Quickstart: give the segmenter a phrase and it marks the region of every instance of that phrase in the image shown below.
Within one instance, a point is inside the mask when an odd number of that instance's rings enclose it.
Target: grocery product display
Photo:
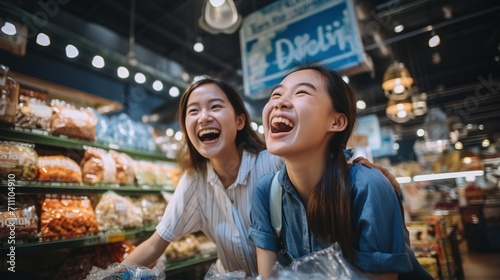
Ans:
[[[172,193],[179,178],[178,169],[174,160],[165,156],[156,146],[151,127],[134,122],[124,114],[109,118],[90,108],[77,108],[61,100],[48,100],[47,95],[33,90],[27,90],[21,86],[22,94],[9,93],[7,107],[16,108],[15,112],[5,111],[0,126],[0,179],[2,186],[0,209],[0,250],[5,255],[11,251],[11,245],[15,245],[18,268],[29,277],[36,275],[44,279],[57,279],[55,266],[64,265],[67,271],[79,271],[82,280],[93,266],[104,268],[114,262],[120,262],[133,247],[132,243],[138,243],[150,236],[168,204],[165,193]],[[192,235],[193,246],[185,246],[185,240],[171,246],[176,252],[176,257],[164,269],[169,270],[169,265],[176,269],[207,261],[214,261],[216,248],[202,250],[198,248],[197,236]],[[75,250],[87,250],[69,264],[63,259],[58,258],[38,260],[34,256],[38,253],[61,255]],[[111,257],[106,261],[102,261],[103,249],[122,258]],[[45,271],[29,270],[34,263],[46,265]],[[12,91],[20,86],[12,79],[8,79]],[[124,250],[125,242],[131,242],[128,250]]]

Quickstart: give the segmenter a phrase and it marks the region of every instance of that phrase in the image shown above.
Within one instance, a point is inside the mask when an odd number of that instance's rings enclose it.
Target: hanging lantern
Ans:
[[[404,123],[414,118],[413,107],[412,103],[410,100],[406,99],[404,100],[390,100],[388,101],[388,105],[386,109],[386,115],[392,120],[398,123]]]
[[[403,63],[396,61],[390,65],[384,74],[382,86],[384,90],[386,97],[392,100],[402,100],[408,98],[410,95],[410,88],[414,81],[410,74],[408,70]]]

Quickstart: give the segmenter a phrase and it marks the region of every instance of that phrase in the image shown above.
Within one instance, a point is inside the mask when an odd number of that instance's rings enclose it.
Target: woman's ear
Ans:
[[[348,122],[347,118],[343,113],[339,113],[334,115],[334,117],[330,127],[330,132],[340,132],[344,130],[347,126]]]
[[[245,121],[246,119],[245,114],[240,114],[237,118],[237,127],[238,131],[242,130],[243,129],[245,125]]]

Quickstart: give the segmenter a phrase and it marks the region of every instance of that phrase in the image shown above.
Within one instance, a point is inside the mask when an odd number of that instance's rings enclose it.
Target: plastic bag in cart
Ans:
[[[333,245],[325,249],[307,255],[293,261],[288,267],[284,268],[282,266],[276,265],[270,280],[297,280],[301,279],[316,280],[340,280],[363,279],[371,279],[370,277],[347,261],[344,257],[339,244],[335,242]]]
[[[165,269],[165,263],[166,259],[163,255],[157,262],[153,268],[149,268],[140,266],[136,266],[126,265],[119,263],[114,263],[110,265],[105,269],[94,266],[91,270],[87,276],[85,280],[166,280]]]
[[[339,244],[336,243],[325,249],[304,256],[293,261],[288,267],[284,267],[276,263],[273,269],[273,271],[269,280],[301,280],[305,279],[312,280],[333,280],[372,279],[354,266],[347,262],[343,255]],[[225,273],[218,273],[215,266],[213,264],[203,280],[259,280],[264,279],[260,276],[255,277],[247,276],[243,271],[237,271]]]

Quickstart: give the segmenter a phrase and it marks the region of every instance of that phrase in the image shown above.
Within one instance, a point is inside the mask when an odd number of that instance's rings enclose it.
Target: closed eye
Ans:
[[[194,114],[198,112],[198,109],[189,109],[187,112],[187,114]]]
[[[277,92],[272,92],[270,96],[270,99],[277,98],[281,96],[281,93]]]
[[[310,93],[306,91],[302,90],[297,91],[295,94],[298,95],[303,94],[310,95]]]

